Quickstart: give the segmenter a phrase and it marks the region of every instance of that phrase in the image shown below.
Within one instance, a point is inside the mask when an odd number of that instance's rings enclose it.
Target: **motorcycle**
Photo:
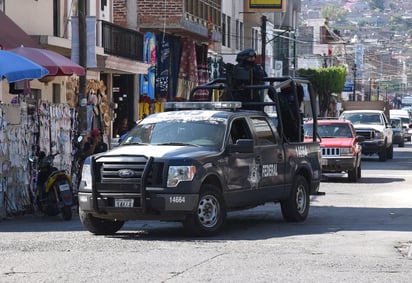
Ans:
[[[49,216],[55,216],[61,213],[64,220],[72,220],[72,206],[75,205],[74,201],[73,186],[71,178],[66,172],[65,170],[60,170],[53,166],[54,157],[60,153],[46,155],[41,152],[37,158],[31,158],[30,162],[37,164],[37,172],[38,170],[36,186],[35,200],[39,210]]]

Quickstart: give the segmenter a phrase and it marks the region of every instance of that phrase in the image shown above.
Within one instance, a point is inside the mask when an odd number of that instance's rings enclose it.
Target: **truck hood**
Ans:
[[[321,147],[351,147],[353,143],[353,139],[345,138],[322,138],[322,142],[320,144]]]
[[[218,154],[216,153],[220,152],[215,149],[208,147],[185,146],[155,145],[123,145],[125,146],[120,146],[113,149],[107,152],[100,156],[120,156],[118,155],[128,156],[137,155],[158,158],[195,158],[200,156],[204,157],[207,155]]]
[[[359,124],[354,124],[355,131],[356,130],[370,130],[372,129],[376,131],[383,132],[383,131],[385,127],[382,125],[377,125],[369,124],[365,125]]]

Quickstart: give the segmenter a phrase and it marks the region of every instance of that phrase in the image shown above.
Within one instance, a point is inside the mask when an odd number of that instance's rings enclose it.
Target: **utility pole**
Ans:
[[[86,86],[87,64],[87,43],[86,20],[86,11],[87,13],[86,6],[87,0],[78,0],[78,12],[79,46],[79,63],[85,70],[85,74],[79,77],[79,95],[78,99],[79,103],[79,109],[78,113],[79,121],[79,129],[84,135],[87,128],[87,121],[86,106],[87,102],[86,97]]]
[[[353,73],[353,94],[352,101],[356,101],[356,77],[357,67],[356,63],[355,63],[352,69]]]
[[[265,15],[262,15],[261,20],[261,35],[262,39],[261,58],[261,65],[266,72],[265,67],[266,47],[266,33],[267,19]]]

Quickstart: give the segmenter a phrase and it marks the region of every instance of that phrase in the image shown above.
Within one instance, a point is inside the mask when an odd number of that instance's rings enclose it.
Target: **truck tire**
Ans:
[[[90,232],[97,235],[110,235],[114,234],[119,230],[121,229],[124,224],[124,221],[112,221],[104,219],[97,218],[93,216],[89,213],[84,212],[82,209],[79,209],[79,213],[80,219],[85,228]]]
[[[379,160],[383,162],[387,160],[387,151],[385,146],[378,154],[379,158]]]
[[[309,192],[309,187],[308,183],[304,177],[298,174],[294,179],[294,181],[291,194],[289,198],[281,202],[281,209],[283,217],[287,222],[302,222],[307,218],[309,210],[310,205]]]
[[[358,168],[357,169],[357,173],[358,179],[361,179],[362,175],[361,173],[362,171],[361,167],[361,163],[360,161]]]
[[[348,170],[348,178],[349,182],[356,183],[359,177],[359,175],[358,177],[359,169],[357,168],[355,168],[351,170]]]
[[[391,144],[387,149],[387,158],[389,159],[393,159],[393,144]]]
[[[221,230],[225,223],[226,219],[226,206],[224,202],[222,194],[216,186],[208,184],[204,184],[201,189],[201,191],[196,210],[193,214],[188,215],[183,223],[184,226],[188,233],[195,236],[211,236],[217,234]]]

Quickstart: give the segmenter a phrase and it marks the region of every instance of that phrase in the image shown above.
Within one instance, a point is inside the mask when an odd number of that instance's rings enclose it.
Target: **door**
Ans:
[[[250,120],[252,124],[252,128],[255,136],[255,161],[254,161],[259,169],[258,175],[259,181],[258,190],[259,188],[259,194],[262,200],[267,200],[273,198],[271,197],[278,198],[283,192],[285,181],[285,156],[283,146],[278,135],[275,133],[275,129],[271,127],[268,121],[265,117],[252,117]]]

